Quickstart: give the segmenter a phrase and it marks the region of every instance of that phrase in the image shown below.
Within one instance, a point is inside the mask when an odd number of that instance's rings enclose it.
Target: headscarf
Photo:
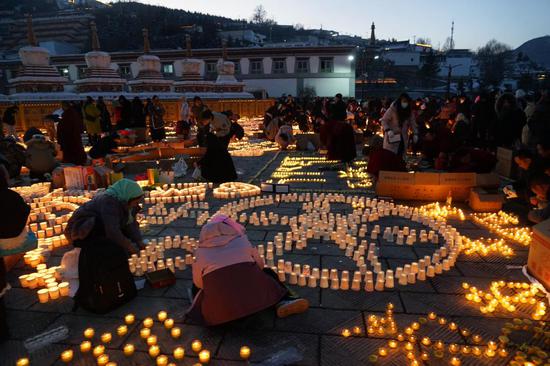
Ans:
[[[116,198],[123,203],[127,203],[132,200],[142,196],[144,194],[142,189],[135,181],[127,179],[121,179],[114,184],[105,191],[104,193],[112,196]]]

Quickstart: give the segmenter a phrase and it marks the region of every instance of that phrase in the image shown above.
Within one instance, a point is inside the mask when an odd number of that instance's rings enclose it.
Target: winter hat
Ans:
[[[104,193],[112,196],[116,198],[121,202],[128,203],[129,201],[137,198],[143,196],[143,191],[141,187],[134,181],[127,179],[121,179],[114,184],[105,191]]]
[[[524,98],[526,95],[525,91],[521,89],[518,89],[515,94],[515,97],[518,99]]]

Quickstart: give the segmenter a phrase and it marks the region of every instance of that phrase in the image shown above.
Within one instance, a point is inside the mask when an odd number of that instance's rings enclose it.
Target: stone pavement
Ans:
[[[144,288],[132,302],[104,316],[91,314],[81,309],[72,312],[73,302],[68,298],[45,304],[38,303],[35,291],[19,288],[17,277],[29,271],[20,264],[9,274],[9,281],[14,287],[6,297],[11,339],[0,347],[0,365],[12,366],[18,358],[28,354],[22,344],[25,339],[63,325],[71,330],[68,338],[31,354],[31,365],[61,365],[59,353],[71,346],[75,351],[74,365],[96,365],[95,360],[91,354],[82,355],[78,350],[84,328],[93,327],[96,332],[93,344],[99,344],[98,335],[104,332],[113,332],[113,341],[106,346],[109,357],[119,365],[154,365],[154,360],[148,357],[146,343],[139,339],[140,320],[148,316],[154,317],[159,310],[166,310],[182,329],[182,337],[175,341],[157,321],[152,332],[158,336],[162,353],[169,355],[178,344],[186,348],[186,358],[177,365],[193,365],[199,360],[189,347],[192,340],[199,338],[212,355],[211,365],[232,365],[245,364],[238,358],[241,345],[248,345],[252,350],[252,363],[261,362],[280,351],[292,349],[300,355],[297,365],[368,365],[369,356],[388,341],[386,337],[366,336],[367,315],[372,314],[382,315],[388,302],[394,303],[396,321],[401,329],[431,310],[482,336],[484,341],[497,338],[503,325],[518,315],[498,311],[492,315],[482,315],[477,306],[467,303],[461,283],[466,282],[485,290],[492,280],[526,281],[519,269],[507,269],[508,265],[520,265],[526,263],[528,249],[512,245],[517,254],[508,260],[499,256],[461,255],[453,269],[426,281],[381,292],[347,291],[293,286],[294,290],[310,301],[311,309],[306,313],[285,319],[277,319],[272,311],[266,311],[248,319],[223,326],[210,329],[184,322],[184,314],[190,303],[188,292],[192,279],[190,269],[176,272],[178,280],[174,286],[161,289]],[[308,264],[313,267],[355,270],[355,264],[334,245],[321,239],[308,241],[307,249],[294,251],[284,256],[294,263]],[[432,254],[437,245],[398,246],[378,238],[383,268],[393,268]],[[270,153],[256,158],[234,158],[242,181],[252,180],[256,183],[267,178],[287,153]],[[180,219],[168,226],[153,226],[147,238],[177,234],[198,237],[200,229],[193,219]],[[248,235],[253,244],[264,244],[272,239],[277,232],[289,230],[281,226],[265,227],[247,225]],[[428,325],[422,334],[448,343],[467,344],[468,340],[458,333]],[[326,190],[347,190],[343,182],[338,180],[335,172],[327,172],[328,181],[323,185],[302,183],[303,188]],[[472,237],[491,237],[489,233],[468,221],[462,222],[452,221],[453,225],[463,234]],[[285,215],[298,215],[301,209],[302,203],[281,203],[275,206],[259,207],[256,211],[266,210]],[[463,357],[463,364],[476,365],[505,365],[511,357],[490,359]],[[138,320],[130,327],[127,335],[120,337],[116,335],[116,327],[123,323],[123,316],[128,313],[134,313]],[[381,227],[397,225],[420,229],[422,225],[400,218],[382,218],[379,223]],[[391,365],[407,365],[404,351],[395,351],[378,364]],[[342,329],[358,326],[363,330],[360,335],[345,338],[340,335]],[[124,343],[132,343],[137,347],[134,356],[126,359],[121,350]],[[59,250],[50,258],[49,265],[58,265],[66,248]],[[211,214],[224,203],[209,197]],[[347,205],[333,204],[333,212],[351,212]],[[529,317],[529,307],[520,308],[519,317]],[[171,249],[168,254],[183,255],[183,249]],[[438,360],[428,364],[437,365],[449,362]],[[421,346],[419,341],[415,346],[418,352]]]

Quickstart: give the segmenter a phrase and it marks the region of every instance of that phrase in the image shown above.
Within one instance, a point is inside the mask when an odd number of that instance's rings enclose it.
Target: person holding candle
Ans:
[[[140,186],[134,181],[126,179],[122,179],[107,189],[103,194],[99,194],[76,210],[69,221],[64,234],[72,245],[79,247],[84,247],[89,244],[93,244],[96,238],[107,238],[124,249],[128,255],[137,254],[139,249],[143,249],[144,245],[136,218],[137,213],[140,208],[140,203],[143,197],[143,192]]]
[[[30,212],[30,206],[26,204],[21,196],[14,191],[8,188],[8,179],[9,175],[6,168],[7,160],[0,154],[0,201],[5,209],[0,210],[0,343],[7,340],[8,336],[8,330],[6,318],[5,304],[3,299],[10,287],[6,280],[7,270],[5,264],[4,257],[24,253],[35,248],[37,243],[37,240],[33,233],[28,231],[26,226],[28,217]]]
[[[252,247],[246,235],[245,228],[232,219],[224,215],[217,214],[201,230],[199,245],[195,253],[196,261],[192,266],[194,288],[196,293],[192,306],[188,313],[190,318],[208,325],[218,325],[246,317],[274,306],[279,317],[284,317],[306,311],[309,306],[307,300],[298,298],[279,281],[277,275],[270,268],[265,268],[256,248]]]

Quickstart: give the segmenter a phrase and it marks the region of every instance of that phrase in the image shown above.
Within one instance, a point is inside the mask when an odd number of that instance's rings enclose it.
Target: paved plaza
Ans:
[[[44,304],[39,303],[35,291],[18,287],[18,276],[30,272],[20,263],[7,276],[13,288],[6,296],[11,339],[0,347],[0,366],[15,365],[17,358],[29,355],[22,343],[28,338],[64,325],[71,331],[67,338],[30,354],[31,365],[61,365],[60,353],[71,346],[75,351],[74,365],[96,365],[96,359],[89,353],[84,355],[78,351],[84,328],[93,327],[97,332],[92,345],[99,344],[99,334],[113,332],[113,341],[106,345],[108,356],[119,365],[154,365],[154,361],[147,353],[147,345],[140,339],[140,320],[130,325],[128,335],[120,337],[115,334],[125,314],[134,313],[139,320],[148,316],[155,317],[158,311],[165,309],[182,329],[182,337],[176,341],[157,321],[152,330],[158,337],[162,353],[169,355],[178,344],[186,349],[186,357],[177,365],[193,365],[199,361],[190,347],[192,340],[199,339],[212,355],[211,365],[242,365],[239,355],[240,346],[247,345],[252,349],[251,363],[262,363],[277,354],[297,356],[297,365],[364,365],[373,360],[368,358],[387,342],[389,336],[367,335],[367,319],[370,314],[383,315],[388,303],[393,303],[396,322],[401,330],[431,311],[458,325],[459,329],[467,329],[482,336],[483,342],[499,337],[503,325],[515,318],[529,318],[531,307],[522,305],[515,313],[497,311],[490,315],[481,314],[479,306],[465,300],[463,281],[486,291],[493,280],[526,281],[520,267],[527,262],[528,248],[511,244],[516,254],[508,259],[498,254],[486,256],[461,254],[453,268],[425,281],[375,292],[337,290],[292,286],[295,291],[310,301],[311,307],[306,313],[284,319],[277,319],[273,311],[266,311],[250,318],[220,327],[204,328],[184,321],[184,314],[190,303],[191,270],[176,271],[177,283],[171,287],[159,289],[143,288],[133,301],[104,316],[95,315],[80,309],[73,312],[73,300],[66,298]],[[355,271],[357,266],[333,243],[320,239],[308,241],[306,248],[285,253],[284,259],[313,267]],[[378,244],[383,269],[398,267],[432,254],[438,245],[427,243],[405,246],[387,242],[380,237],[374,240],[367,236],[367,240]],[[285,156],[299,154],[295,152],[274,153],[270,152],[261,157],[233,158],[242,181],[258,184],[269,178]],[[347,194],[375,196],[361,188],[352,193],[335,169],[322,172],[327,182],[291,184],[303,191],[341,191]],[[151,226],[146,238],[179,235],[198,238],[200,230],[195,219],[185,218],[164,226]],[[469,344],[470,338],[429,321],[418,334],[448,343]],[[280,225],[267,227],[247,225],[249,239],[257,245],[271,241],[279,231],[285,232],[289,229]],[[449,220],[460,233],[471,238],[491,237],[490,233],[469,221]],[[281,203],[254,209],[294,217],[301,212],[302,203]],[[463,365],[506,365],[514,354],[510,349],[510,356],[490,358],[467,356],[461,357]],[[374,223],[383,227],[397,225],[426,230],[422,225],[403,218],[385,217]],[[404,350],[395,350],[376,364],[391,365],[408,365]],[[59,265],[63,254],[71,248],[63,248],[54,252],[47,265]],[[332,213],[348,213],[352,210],[347,204],[331,204]],[[122,345],[133,342],[137,352],[131,357],[123,356]],[[346,338],[341,335],[343,329],[358,326],[362,333]],[[214,213],[225,201],[213,199],[209,194],[210,214]],[[449,364],[447,356],[427,363],[431,365]],[[183,249],[169,249],[167,255],[184,255]],[[423,350],[419,338],[414,346],[418,354]],[[418,206],[426,202],[406,202],[407,206]],[[467,211],[466,206],[457,205]]]

